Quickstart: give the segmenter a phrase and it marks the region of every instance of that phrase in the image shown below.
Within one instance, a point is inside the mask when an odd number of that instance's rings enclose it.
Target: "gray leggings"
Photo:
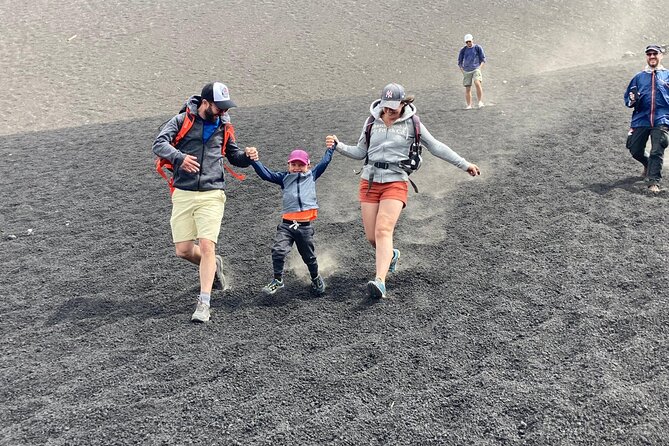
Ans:
[[[291,251],[293,243],[296,244],[298,251],[308,268],[312,278],[318,277],[318,265],[313,241],[314,229],[310,223],[304,223],[296,227],[284,221],[278,225],[272,248],[272,252],[273,272],[275,277],[279,277],[283,275],[284,266],[286,257]]]

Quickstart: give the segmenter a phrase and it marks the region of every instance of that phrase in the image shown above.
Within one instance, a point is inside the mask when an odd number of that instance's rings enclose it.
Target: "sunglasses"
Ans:
[[[656,56],[659,54],[656,52],[648,52],[647,51],[646,56]]]
[[[227,112],[230,109],[223,109],[217,106],[215,103],[207,101],[210,105],[211,106],[212,106],[219,110],[219,114],[223,114]]]

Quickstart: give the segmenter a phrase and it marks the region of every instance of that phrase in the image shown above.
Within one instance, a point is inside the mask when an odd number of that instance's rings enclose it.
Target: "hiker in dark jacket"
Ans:
[[[648,183],[648,190],[652,193],[660,192],[659,184],[662,176],[663,158],[664,153],[669,143],[669,71],[661,65],[664,49],[658,45],[648,45],[645,50],[647,64],[644,70],[636,74],[630,82],[624,94],[625,105],[634,109],[631,120],[626,146],[635,160],[639,161],[643,166],[643,175]],[[645,154],[645,149],[649,136],[651,140],[651,149],[649,158]]]
[[[393,247],[393,235],[395,226],[402,210],[406,206],[408,191],[408,174],[401,164],[408,159],[409,150],[414,141],[415,133],[411,118],[416,112],[416,108],[413,104],[414,96],[406,96],[403,86],[394,83],[386,86],[382,91],[381,99],[375,101],[371,104],[370,111],[374,119],[368,145],[367,140],[367,121],[356,146],[351,146],[341,143],[335,135],[326,135],[326,147],[335,147],[337,151],[350,158],[361,160],[367,160],[362,170],[359,192],[363,224],[367,239],[376,251],[376,275],[374,280],[368,282],[367,290],[370,297],[381,298],[386,296],[385,280],[387,273],[395,271],[401,252]],[[435,139],[421,122],[420,127],[421,143],[435,156],[442,159],[467,172],[472,176],[481,175],[477,165],[469,163],[446,145]]]
[[[252,165],[257,174],[264,180],[281,186],[283,195],[282,222],[278,225],[272,248],[272,256],[274,279],[262,289],[267,294],[272,294],[284,287],[283,274],[285,260],[295,243],[299,253],[310,272],[312,290],[317,295],[322,295],[325,290],[325,284],[319,272],[313,239],[314,233],[313,221],[317,218],[319,206],[317,200],[315,183],[330,163],[334,149],[328,149],[319,163],[312,170],[308,153],[301,149],[297,149],[292,151],[288,159],[288,171],[275,172],[267,168],[259,161],[254,161]]]
[[[242,150],[236,144],[227,109],[237,106],[230,98],[228,87],[219,82],[204,85],[200,96],[192,96],[187,103],[187,111],[176,115],[168,121],[154,141],[153,152],[159,157],[170,162],[173,168],[173,184],[171,226],[177,256],[199,266],[200,290],[195,311],[190,319],[195,322],[207,322],[210,318],[210,298],[212,288],[221,289],[226,287],[222,257],[215,253],[226,200],[222,146],[226,137],[225,156],[231,164],[240,167],[248,167],[252,161],[258,159],[257,151],[253,146]],[[186,122],[192,122],[192,126],[174,147],[173,142]]]

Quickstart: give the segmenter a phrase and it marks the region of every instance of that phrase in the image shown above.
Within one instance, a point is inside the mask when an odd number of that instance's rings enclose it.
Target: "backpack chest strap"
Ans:
[[[397,172],[406,172],[396,163],[386,163],[376,162],[372,164],[374,168],[386,169],[395,170],[390,168],[394,166],[398,168]],[[366,194],[370,192],[374,177],[374,169],[372,169],[369,175],[368,186]],[[409,183],[411,184],[415,192],[417,193],[419,192],[416,184],[412,180],[411,178],[408,178]]]

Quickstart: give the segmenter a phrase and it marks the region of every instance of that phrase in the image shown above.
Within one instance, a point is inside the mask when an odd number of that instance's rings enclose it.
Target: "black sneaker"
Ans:
[[[271,295],[274,294],[280,289],[284,287],[284,284],[282,280],[274,279],[262,289],[265,294]]]
[[[312,279],[312,286],[311,284],[312,289],[315,294],[320,296],[321,295],[325,292],[325,285],[324,280],[323,280],[321,275],[318,275],[316,278]]]

